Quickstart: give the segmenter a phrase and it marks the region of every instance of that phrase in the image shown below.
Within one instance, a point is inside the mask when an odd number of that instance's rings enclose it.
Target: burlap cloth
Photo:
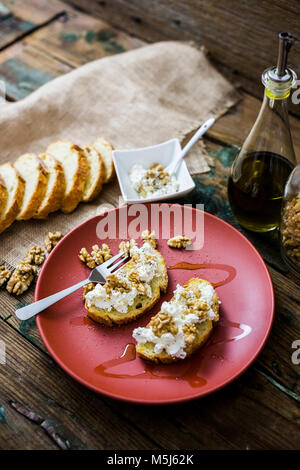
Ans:
[[[156,144],[176,136],[182,141],[187,134],[199,127],[204,120],[211,116],[218,117],[237,101],[239,95],[208,61],[205,51],[191,44],[175,42],[161,42],[114,56],[94,61],[48,83],[20,102],[2,104],[0,117],[1,143],[0,162],[13,161],[24,152],[43,152],[50,142],[59,138],[70,140],[79,145],[89,144],[100,135],[106,136],[117,148],[131,148]],[[59,213],[51,214],[47,221],[36,221],[16,222],[0,236],[0,265],[6,263],[13,267],[23,257],[26,249],[34,244],[43,244],[44,235],[49,231],[59,230],[65,233],[85,219],[95,214],[103,203],[117,204],[120,192],[117,180],[104,187],[96,202],[81,205],[70,215]],[[199,153],[199,146],[186,158],[192,174],[207,170],[205,159]]]

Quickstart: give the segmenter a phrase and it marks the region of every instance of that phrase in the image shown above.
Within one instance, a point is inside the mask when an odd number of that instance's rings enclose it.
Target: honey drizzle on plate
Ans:
[[[120,357],[106,361],[95,368],[94,372],[102,376],[115,378],[150,379],[184,380],[188,382],[191,387],[201,387],[207,384],[207,380],[198,375],[200,365],[205,356],[200,357],[198,361],[191,362],[181,375],[171,376],[173,375],[160,375],[159,371],[165,371],[167,367],[173,365],[159,365],[145,362],[145,368],[143,372],[133,375],[126,373],[117,373],[109,372],[109,369],[119,365],[140,359],[136,357],[136,348],[134,343],[128,343]],[[196,264],[184,262],[180,262],[173,266],[169,267],[170,270],[175,269],[184,269],[188,270],[201,269],[217,269],[227,271],[228,275],[224,280],[214,283],[210,283],[215,287],[220,287],[231,282],[236,277],[236,269],[230,265],[222,264]],[[232,327],[242,330],[241,334],[232,338],[222,338],[222,334],[208,340],[206,347],[208,349],[215,345],[230,342],[237,341],[248,335],[252,329],[250,326],[236,322],[229,321],[222,318],[217,326],[223,328]],[[211,352],[208,357],[222,361],[226,360],[222,355]]]

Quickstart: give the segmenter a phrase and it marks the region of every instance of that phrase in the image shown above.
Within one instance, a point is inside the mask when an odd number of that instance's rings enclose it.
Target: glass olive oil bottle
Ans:
[[[243,145],[232,166],[228,184],[228,194],[230,203],[235,216],[239,223],[247,229],[257,232],[265,232],[275,229],[279,226],[281,207],[285,184],[296,163],[289,125],[287,104],[291,89],[297,77],[294,71],[286,67],[287,56],[294,39],[289,33],[279,33],[279,51],[277,67],[273,67],[264,71],[262,75],[262,81],[265,87],[265,93],[261,109],[254,125]]]

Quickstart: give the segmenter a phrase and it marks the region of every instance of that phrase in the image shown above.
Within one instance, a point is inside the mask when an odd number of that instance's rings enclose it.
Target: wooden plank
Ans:
[[[44,52],[58,60],[73,67],[77,67],[91,61],[107,56],[134,49],[143,46],[144,42],[136,38],[130,36],[93,17],[68,9],[64,17],[54,21],[46,27],[40,29],[26,38],[24,44],[29,44],[33,47]]]
[[[142,46],[143,42],[118,31],[104,23],[81,13],[75,12],[68,8],[66,14],[44,27],[0,53],[0,79],[5,80],[7,93],[10,98],[15,100],[22,99],[45,83],[56,77],[90,61],[106,56],[115,54]]]
[[[90,449],[138,449],[149,448],[180,449],[184,448],[215,449],[249,448],[254,449],[298,448],[300,444],[299,422],[300,414],[297,402],[281,392],[261,374],[253,368],[221,392],[200,400],[172,407],[161,407],[153,420],[153,410],[144,406],[136,406],[102,398],[86,389],[71,379],[49,358],[22,338],[8,325],[0,321],[0,338],[7,343],[7,358],[6,365],[0,367],[0,375],[2,386],[0,392],[0,402],[11,422],[9,430],[5,422],[0,423],[2,430],[0,434],[0,448],[23,448],[25,444],[28,449],[48,448],[40,429],[36,424],[30,426],[25,418],[23,423],[14,411],[10,410],[10,402],[21,404],[50,422],[64,443],[68,442],[71,448]],[[30,439],[23,440],[25,431],[29,433]],[[54,444],[49,440],[49,449]],[[5,439],[9,434],[9,442]]]
[[[41,2],[38,0],[26,0],[26,2],[19,0],[3,0],[0,4],[0,50],[8,46],[15,41],[23,37],[62,14],[65,8],[63,3],[56,0],[49,2]]]
[[[253,92],[252,81],[259,90],[260,77],[263,70],[276,62],[278,43],[276,35],[278,31],[289,31],[297,36],[299,28],[298,19],[298,11],[299,5],[297,0],[291,0],[288,4],[283,0],[267,0],[263,2],[256,0],[249,2],[238,2],[231,0],[212,2],[205,0],[187,0],[183,2],[179,0],[154,0],[150,2],[146,0],[112,0],[108,1],[88,0],[66,0],[71,4],[79,7],[92,14],[105,20],[129,33],[149,42],[174,39],[185,40],[193,40],[206,46],[216,61],[237,73],[236,79],[240,81],[248,92]],[[296,46],[291,54],[290,60],[299,76],[300,51]],[[293,104],[293,113],[300,115],[299,106]]]
[[[46,436],[49,441],[45,440],[44,431],[36,424],[32,424],[24,417],[20,418],[16,411],[10,410],[10,401],[21,404],[49,421],[64,442],[72,449],[154,449],[160,446],[142,434],[127,420],[118,415],[106,404],[102,398],[82,386],[66,375],[52,360],[23,338],[9,325],[0,320],[0,337],[6,344],[6,365],[0,365],[0,379],[1,383],[0,396],[0,409],[2,420],[0,418],[0,449],[28,449],[53,448],[53,440]],[[7,418],[3,418],[4,412]]]
[[[252,367],[236,381],[219,392],[204,398],[176,406],[160,408],[161,412],[157,413],[153,420],[153,410],[149,408],[140,409],[129,404],[122,404],[116,401],[112,403],[113,408],[122,411],[126,418],[132,420],[141,428],[145,428],[158,437],[164,449],[176,449],[176,442],[165,424],[174,419],[177,424],[178,434],[183,436],[185,432],[190,436],[199,440],[198,449],[212,449],[216,450],[225,449],[261,450],[290,449],[298,449],[300,444],[299,421],[299,405],[287,396],[283,395],[270,384],[268,380]]]
[[[28,47],[15,56],[10,58],[0,65],[0,79],[5,81],[7,94],[12,99],[17,100],[22,99],[52,79],[57,77],[70,71],[71,67],[49,56],[43,52],[28,46]]]

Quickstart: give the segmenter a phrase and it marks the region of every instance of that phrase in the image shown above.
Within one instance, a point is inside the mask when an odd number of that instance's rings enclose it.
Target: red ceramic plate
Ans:
[[[192,270],[180,269],[168,270],[169,278],[168,292],[152,310],[137,321],[122,327],[108,328],[97,324],[87,318],[83,303],[81,290],[62,300],[37,317],[37,324],[42,338],[49,352],[62,368],[76,380],[93,390],[108,396],[132,402],[153,404],[174,403],[196,398],[214,392],[239,376],[255,359],[263,347],[269,334],[273,320],[274,298],[271,280],[263,260],[248,240],[230,225],[210,214],[204,212],[204,247],[198,251],[176,250],[169,248],[166,240],[159,238],[158,248],[166,260],[167,267],[183,262],[203,265]],[[151,317],[158,312],[162,301],[170,299],[177,283],[183,284],[195,275],[215,283],[221,301],[220,310],[221,319],[208,343],[193,356],[184,361],[170,365],[151,365],[136,357],[133,345],[132,331],[135,327],[146,325]],[[104,216],[100,215],[86,221],[67,234],[48,257],[40,274],[34,299],[40,299],[78,282],[88,276],[89,271],[78,259],[78,252],[83,247],[90,249],[94,243],[108,242],[113,253],[117,253],[120,240],[116,235],[112,240],[99,240],[96,235],[97,224]],[[128,215],[128,205],[110,212],[114,215]],[[191,218],[196,218],[196,209],[189,209]],[[171,222],[171,235],[175,232]],[[129,224],[134,216],[128,216]]]

